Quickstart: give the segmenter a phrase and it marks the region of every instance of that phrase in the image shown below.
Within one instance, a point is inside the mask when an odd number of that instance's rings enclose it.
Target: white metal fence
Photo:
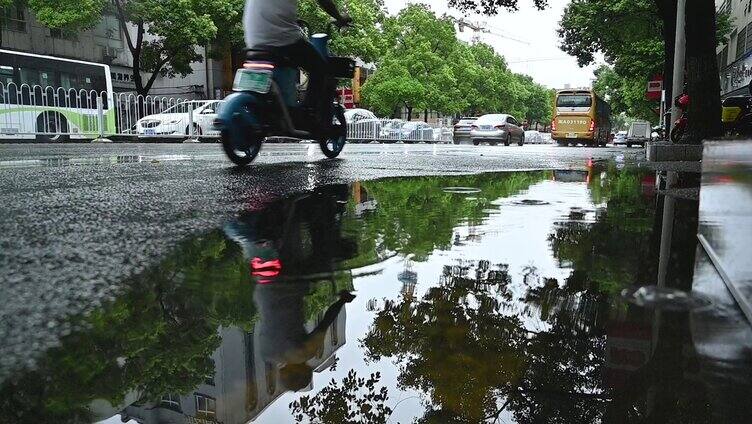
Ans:
[[[170,138],[181,139],[202,137],[209,138],[219,136],[212,126],[220,101],[193,101],[175,97],[157,96],[143,96],[130,93],[114,93],[110,96],[106,91],[102,92],[38,86],[25,84],[0,84],[0,139],[36,139],[42,141],[65,141],[70,139],[121,138]]]
[[[212,125],[222,101],[198,101],[166,96],[143,96],[132,93],[114,93],[110,96],[105,92],[48,87],[24,84],[0,84],[0,139],[31,139],[53,142],[102,138],[155,140],[164,139],[217,139],[219,134]],[[348,138],[354,142],[410,143],[427,142],[452,142],[452,127],[415,122],[374,119],[348,123]]]
[[[417,143],[421,142],[432,143],[448,143],[452,142],[453,132],[453,128],[441,125],[432,125],[422,122],[408,122],[400,120],[374,119],[365,119],[355,122],[348,123],[348,136],[349,140],[355,142],[406,143]]]

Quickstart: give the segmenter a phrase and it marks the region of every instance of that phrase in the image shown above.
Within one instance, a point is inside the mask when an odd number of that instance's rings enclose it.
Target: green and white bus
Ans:
[[[45,142],[61,142],[73,139],[89,139],[97,137],[100,133],[111,134],[116,133],[116,122],[112,83],[109,66],[100,64],[0,49],[0,139],[34,139]],[[102,111],[101,119],[98,112],[100,103]]]

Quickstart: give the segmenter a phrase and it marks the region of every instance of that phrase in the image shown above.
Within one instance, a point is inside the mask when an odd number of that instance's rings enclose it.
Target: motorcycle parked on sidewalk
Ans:
[[[681,114],[675,122],[670,134],[670,140],[674,143],[678,143],[681,139],[687,129],[688,123],[687,111],[690,104],[690,98],[688,94],[684,93],[675,99],[674,105],[681,110]]]
[[[315,48],[329,64],[325,94],[329,109],[321,112],[325,121],[331,125],[324,129],[298,101],[298,81],[300,72],[288,59],[265,51],[249,51],[245,65],[236,74],[233,89],[234,93],[227,97],[213,125],[220,132],[223,149],[228,158],[238,166],[248,165],[256,158],[266,137],[286,137],[298,139],[312,139],[318,141],[322,152],[329,158],[335,158],[340,154],[347,140],[347,126],[342,105],[335,101],[337,97],[336,88],[338,79],[353,79],[355,72],[355,61],[349,58],[330,56],[329,50],[330,34],[335,24],[330,24],[326,34],[313,34],[308,38]],[[307,29],[308,25],[300,20],[300,28]]]
[[[724,133],[728,135],[752,135],[752,84],[748,88],[751,94],[740,96],[729,97],[723,100],[722,105],[722,120]]]

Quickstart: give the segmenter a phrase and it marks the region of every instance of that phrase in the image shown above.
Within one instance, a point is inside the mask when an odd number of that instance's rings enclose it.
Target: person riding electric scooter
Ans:
[[[329,36],[325,34],[313,34],[307,41],[302,30],[307,24],[298,20],[298,0],[247,0],[244,16],[245,36],[248,49],[247,61],[236,75],[233,89],[235,93],[227,97],[218,114],[215,126],[221,133],[223,147],[228,157],[237,165],[248,165],[256,156],[265,137],[278,136],[318,140],[325,155],[331,158],[338,156],[346,142],[347,129],[342,106],[335,103],[337,78],[351,78],[355,75],[353,59],[330,57],[328,49]],[[341,14],[331,0],[318,0],[321,7],[335,19],[335,24],[341,28],[351,25],[351,20],[347,14]],[[299,67],[308,72],[308,89],[303,103],[297,100]]]

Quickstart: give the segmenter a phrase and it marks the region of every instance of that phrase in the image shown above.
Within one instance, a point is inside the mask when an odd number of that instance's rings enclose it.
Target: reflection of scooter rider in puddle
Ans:
[[[307,363],[323,350],[327,330],[334,323],[345,304],[353,300],[354,296],[347,291],[340,292],[338,300],[327,309],[317,326],[311,332],[307,331],[304,300],[314,286],[312,281],[325,279],[321,275],[332,275],[334,262],[351,256],[355,251],[353,242],[342,238],[339,225],[344,208],[341,201],[342,187],[332,187],[333,193],[319,193],[301,198],[277,202],[262,212],[246,214],[225,227],[226,234],[241,245],[257,284],[254,293],[254,299],[260,315],[256,329],[261,355],[264,361],[279,368],[280,381],[286,389],[298,391],[309,385],[312,379],[313,369]]]
[[[313,370],[306,362],[315,357],[323,347],[327,330],[337,318],[343,306],[353,300],[354,296],[347,292],[341,292],[337,301],[329,307],[315,329],[310,332],[306,332],[303,299],[309,290],[309,284],[287,284],[282,282],[257,286],[254,296],[260,315],[260,321],[257,327],[258,336],[261,344],[261,355],[266,362],[280,365],[280,380],[287,389],[297,391],[309,385],[312,379]]]

